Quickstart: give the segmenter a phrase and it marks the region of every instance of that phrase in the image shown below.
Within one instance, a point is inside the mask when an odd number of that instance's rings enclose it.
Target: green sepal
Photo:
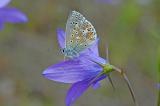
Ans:
[[[107,64],[103,66],[103,72],[104,74],[108,74],[113,71],[113,65]]]

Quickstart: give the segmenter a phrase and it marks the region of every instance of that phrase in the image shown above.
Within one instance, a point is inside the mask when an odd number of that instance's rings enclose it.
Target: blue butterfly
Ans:
[[[63,56],[71,58],[79,56],[80,53],[91,46],[97,39],[97,35],[95,29],[91,23],[87,20],[85,18],[83,15],[76,11],[72,11],[69,16],[67,21],[66,28],[66,32],[65,47],[61,49],[61,52],[65,55]]]

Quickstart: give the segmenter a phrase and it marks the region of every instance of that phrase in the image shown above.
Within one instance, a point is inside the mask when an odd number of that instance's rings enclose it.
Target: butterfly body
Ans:
[[[67,21],[66,28],[66,35],[65,48],[64,48],[61,50],[62,52],[65,56],[70,58],[74,57],[79,56],[80,53],[84,50],[90,47],[96,40],[97,39],[97,35],[95,29],[91,23],[87,20],[86,20],[84,16],[78,12],[74,11],[72,11],[69,16]]]
[[[79,53],[75,50],[73,49],[75,48],[63,48],[62,50],[61,48],[62,55],[63,53],[65,57],[69,57],[70,58],[79,56]]]

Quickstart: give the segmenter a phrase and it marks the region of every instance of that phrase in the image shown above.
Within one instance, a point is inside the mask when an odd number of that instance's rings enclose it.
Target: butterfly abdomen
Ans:
[[[63,54],[67,57],[71,58],[76,57],[79,55],[77,51],[72,48],[64,48],[64,50]]]

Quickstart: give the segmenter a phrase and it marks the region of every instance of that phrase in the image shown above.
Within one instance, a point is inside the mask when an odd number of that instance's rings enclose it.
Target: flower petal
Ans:
[[[11,0],[0,0],[0,8],[4,7],[4,6],[8,5]]]
[[[66,97],[66,106],[71,106],[83,93],[87,90],[90,85],[89,83],[90,79],[89,81],[84,80],[84,81],[79,82],[72,85],[72,86],[69,90]]]
[[[97,40],[88,48],[84,50],[81,54],[87,54],[92,55],[93,54],[97,56],[99,56],[98,47],[98,43],[99,39],[95,39]]]
[[[108,60],[106,60],[96,55],[92,54],[88,55],[90,54],[83,54],[80,56],[82,56],[98,64],[100,64],[104,65],[104,64],[108,63]]]
[[[91,78],[95,76],[102,71],[101,65],[100,67],[98,64],[94,63],[83,57],[79,57],[79,58],[70,59],[63,62],[61,62],[57,64],[53,65],[48,68],[43,72],[43,76],[47,78],[48,79],[55,81],[66,83],[73,83],[84,80],[84,79]]]
[[[98,82],[92,85],[92,87],[93,89],[97,89],[101,86],[99,82]]]
[[[106,64],[108,61],[100,57],[99,56],[98,47],[98,43],[99,39],[98,38],[95,42],[94,44],[93,42],[93,45],[82,52],[80,55],[85,57],[85,55],[87,59],[88,57],[88,59],[100,64]]]
[[[92,83],[95,83],[95,80],[94,82],[91,81],[95,78],[89,78],[91,79],[87,79],[73,84],[69,90],[68,91],[66,98],[66,106],[70,106],[84,93],[89,87]],[[107,76],[100,76],[96,81],[99,81],[105,78]]]
[[[57,28],[56,32],[57,32],[58,41],[60,48],[65,48],[65,36],[66,38],[65,31],[61,28]]]
[[[102,75],[96,79],[95,80],[94,82],[93,80],[92,87],[94,89],[98,89],[101,85],[100,86],[100,81],[107,77],[106,75]],[[98,75],[97,74],[97,76],[98,76]]]
[[[159,89],[160,91],[160,83],[157,83],[157,87],[156,85],[157,89]]]
[[[25,14],[15,8],[1,8],[0,11],[0,21],[4,22],[17,23],[27,22],[28,20]]]
[[[95,2],[100,3],[104,3],[114,5],[120,4],[122,1],[120,0],[95,0]]]
[[[99,39],[97,39],[93,45],[89,48],[91,52],[98,56],[99,56],[98,43]]]

